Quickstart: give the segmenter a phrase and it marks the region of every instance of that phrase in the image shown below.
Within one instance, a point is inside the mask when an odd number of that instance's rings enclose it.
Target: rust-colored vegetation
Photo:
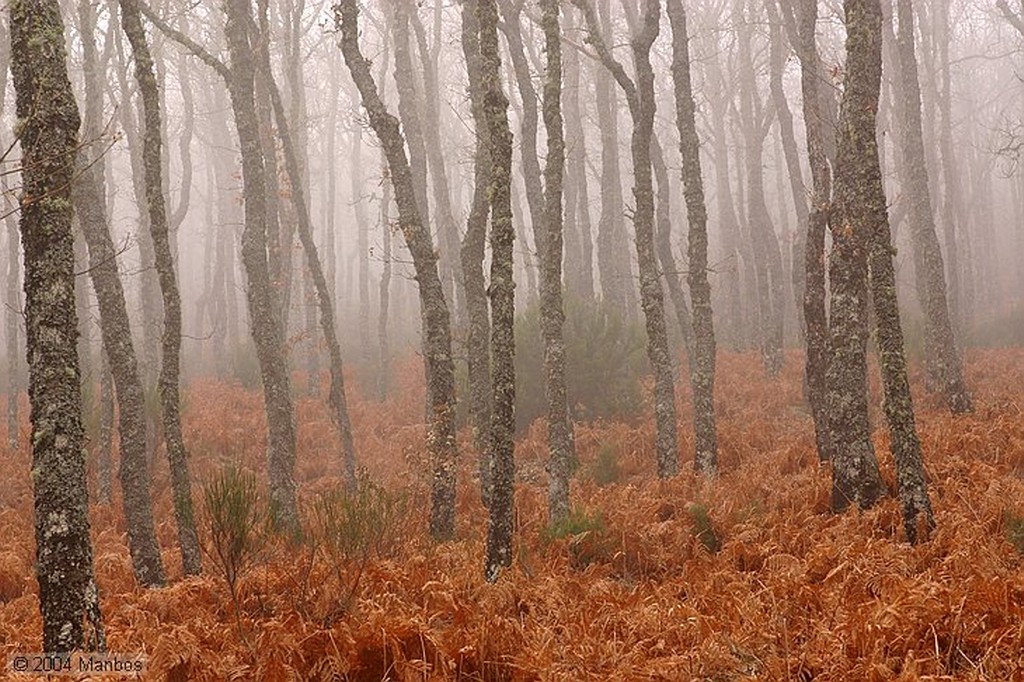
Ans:
[[[791,356],[779,381],[766,381],[754,356],[722,356],[718,387],[722,476],[709,483],[689,471],[663,484],[655,476],[652,421],[579,425],[579,464],[572,494],[576,512],[563,528],[545,528],[545,428],[538,422],[518,444],[517,545],[515,565],[492,586],[482,580],[486,518],[473,477],[475,462],[464,443],[456,541],[434,545],[425,533],[429,493],[424,437],[422,372],[413,362],[404,365],[394,398],[381,405],[362,396],[352,376],[350,404],[360,458],[368,478],[387,487],[391,512],[379,515],[390,536],[372,545],[331,546],[324,540],[322,500],[342,485],[339,449],[323,403],[307,399],[299,404],[298,477],[308,530],[303,540],[278,538],[262,543],[238,583],[237,606],[209,554],[201,577],[182,580],[166,465],[158,456],[155,486],[159,537],[173,582],[164,589],[142,590],[134,585],[120,505],[92,508],[95,561],[110,651],[146,653],[153,680],[535,680],[803,680],[1024,679],[1024,350],[970,352],[967,371],[978,409],[969,416],[951,416],[918,392],[919,422],[938,528],[931,541],[912,547],[904,541],[898,504],[889,499],[867,513],[830,514],[828,469],[819,466],[802,396],[799,359]],[[24,449],[0,455],[5,478],[0,495],[0,647],[4,654],[38,649],[41,627],[34,578],[29,453]],[[264,475],[264,426],[259,394],[228,383],[197,380],[186,391],[185,434],[197,483],[211,480],[229,463]],[[885,479],[895,481],[883,428],[876,437]],[[688,404],[682,404],[681,452],[686,460],[691,450]],[[200,517],[209,550],[208,518]]]

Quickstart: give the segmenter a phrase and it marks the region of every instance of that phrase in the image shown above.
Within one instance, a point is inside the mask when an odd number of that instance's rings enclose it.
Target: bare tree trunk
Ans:
[[[647,351],[655,376],[656,452],[659,478],[668,478],[678,473],[678,444],[673,374],[665,320],[663,297],[655,254],[654,233],[655,206],[651,170],[651,145],[656,105],[654,93],[654,75],[650,60],[650,49],[659,32],[660,18],[660,0],[645,0],[639,32],[630,41],[636,73],[636,84],[631,80],[621,65],[614,59],[599,29],[596,14],[588,0],[573,0],[573,4],[583,12],[590,39],[603,65],[609,70],[625,93],[634,125],[631,143],[634,171],[634,179],[636,248],[641,282],[640,290],[647,331]]]
[[[390,342],[388,330],[392,266],[392,243],[390,209],[392,198],[392,187],[385,161],[382,165],[383,185],[380,213],[381,236],[383,244],[382,263],[382,274],[379,282],[378,305],[379,309],[377,326],[379,355],[377,390],[378,399],[382,401],[388,396],[390,379]]]
[[[159,282],[163,298],[164,319],[159,389],[165,439],[172,483],[176,523],[185,575],[197,575],[201,569],[201,558],[193,511],[187,452],[182,436],[180,408],[181,301],[173,262],[162,177],[161,110],[153,65],[136,0],[120,0],[122,26],[131,45],[135,64],[135,75],[142,98],[144,118],[144,139],[145,193]]]
[[[547,66],[543,88],[543,116],[547,137],[547,157],[544,172],[545,223],[537,241],[540,246],[542,332],[544,339],[544,359],[545,393],[548,406],[549,480],[549,524],[560,523],[568,517],[571,467],[574,460],[572,426],[569,417],[565,370],[565,349],[563,337],[564,312],[562,291],[563,219],[562,189],[565,165],[565,146],[561,106],[562,84],[562,52],[558,0],[543,0],[542,5],[542,26],[544,31]]]
[[[868,255],[873,233],[878,223],[886,221],[884,201],[878,206],[877,195],[881,180],[878,162],[875,124],[880,86],[881,60],[881,12],[879,0],[845,0],[847,61],[840,121],[835,180],[833,246],[830,264],[831,302],[831,347],[833,355],[828,371],[829,401],[833,442],[833,476],[832,505],[838,511],[853,503],[863,509],[875,503],[884,491],[871,439],[868,415],[866,346],[868,334]]]
[[[489,294],[491,306],[492,402],[490,437],[491,489],[484,575],[488,582],[496,581],[502,567],[511,566],[512,558],[514,483],[515,375],[513,249],[515,238],[511,199],[512,145],[513,139],[508,120],[508,100],[501,86],[501,65],[498,37],[498,10],[496,0],[478,0],[480,72],[483,91],[483,116],[489,141],[490,165],[488,196],[491,214],[491,265]]]
[[[428,379],[427,392],[431,409],[428,441],[433,467],[432,503],[430,529],[434,538],[447,539],[454,536],[457,450],[455,439],[455,388],[449,313],[437,269],[437,258],[427,226],[421,219],[414,180],[405,151],[405,143],[396,118],[388,112],[378,93],[368,62],[361,53],[358,41],[358,6],[356,0],[342,0],[336,7],[336,23],[341,33],[341,47],[347,66],[358,89],[370,123],[384,149],[398,205],[400,226],[413,259],[418,287],[425,334],[424,345]]]
[[[566,291],[571,300],[575,297],[585,304],[592,303],[595,295],[594,286],[592,229],[587,169],[587,155],[580,96],[580,78],[581,66],[579,56],[573,48],[565,54],[565,118],[567,157],[565,201]]]
[[[794,15],[793,0],[783,0],[782,9],[801,63],[801,80],[808,155],[813,185],[813,206],[808,218],[805,251],[803,255],[805,279],[802,304],[805,327],[806,360],[805,369],[807,393],[815,428],[817,451],[821,460],[832,459],[831,427],[829,422],[827,378],[830,355],[828,318],[826,308],[825,244],[831,208],[831,177],[826,150],[827,129],[820,107],[818,56],[816,42],[817,0],[798,0]]]
[[[688,249],[689,253],[688,280],[692,304],[694,342],[690,362],[690,376],[692,389],[695,436],[694,468],[707,476],[717,472],[717,434],[714,406],[714,390],[716,347],[707,256],[708,244],[707,219],[696,122],[696,114],[691,81],[686,12],[680,0],[668,0],[667,11],[671,23],[673,57],[672,70],[682,165],[682,175],[689,227]]]
[[[49,652],[105,649],[105,640],[94,573],[88,514],[78,359],[76,353],[77,322],[74,305],[74,269],[70,190],[75,164],[80,118],[66,70],[63,23],[57,2],[44,0],[16,0],[10,4],[11,63],[22,152],[21,232],[24,246],[27,342],[32,432],[31,437],[36,554],[35,565],[43,627],[42,650]]]
[[[22,387],[22,368],[23,356],[20,336],[21,298],[18,290],[21,286],[20,265],[20,243],[17,224],[17,213],[4,202],[4,208],[8,239],[8,264],[5,300],[5,330],[7,349],[7,374],[8,378],[7,393],[7,445],[12,450],[18,447],[20,422],[19,417],[19,400]],[[0,179],[0,190],[6,199],[9,195],[6,180]]]
[[[470,100],[474,125],[475,138],[473,191],[466,232],[461,247],[460,255],[465,288],[468,322],[467,345],[470,419],[474,445],[480,457],[479,472],[482,498],[486,506],[490,500],[490,450],[489,446],[491,413],[490,376],[490,319],[483,268],[489,207],[487,193],[490,182],[491,159],[484,115],[484,88],[479,41],[479,24],[476,14],[477,0],[465,0],[462,6],[462,47],[467,67]]]
[[[101,355],[100,382],[100,409],[98,439],[98,500],[100,504],[111,504],[113,488],[112,481],[113,464],[112,459],[114,404],[114,386],[109,361],[104,351]]]
[[[910,0],[898,0],[899,29],[897,38],[900,72],[901,111],[903,118],[898,127],[903,161],[904,181],[908,195],[911,232],[914,250],[914,266],[918,296],[925,314],[925,360],[934,383],[943,393],[952,412],[960,414],[971,410],[971,399],[964,382],[961,362],[957,350],[949,311],[943,258],[935,228],[933,207],[929,188],[921,116],[921,98],[914,44],[913,13]]]
[[[672,217],[671,194],[668,169],[660,142],[657,137],[653,137],[651,150],[653,171],[656,183],[655,237],[656,253],[659,268],[669,292],[669,297],[672,302],[687,358],[692,358],[693,346],[693,331],[690,310],[683,287],[681,275],[686,266],[677,264],[672,247],[672,232],[671,227]]]

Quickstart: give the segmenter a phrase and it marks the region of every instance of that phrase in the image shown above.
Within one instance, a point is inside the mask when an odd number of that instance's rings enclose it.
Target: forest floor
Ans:
[[[483,546],[487,518],[472,477],[477,462],[464,447],[456,541],[433,544],[425,534],[429,492],[424,440],[422,374],[412,362],[405,365],[392,400],[382,404],[359,397],[358,386],[350,385],[350,404],[359,455],[371,478],[404,495],[405,512],[386,529],[393,541],[376,543],[379,554],[340,564],[321,545],[276,539],[265,545],[240,583],[236,611],[225,581],[208,555],[203,577],[182,579],[165,461],[156,462],[157,529],[171,581],[164,589],[135,588],[119,504],[91,508],[95,561],[110,652],[147,654],[149,680],[296,679],[377,680],[803,680],[1024,679],[1024,350],[970,351],[966,371],[977,402],[974,414],[953,417],[917,389],[919,424],[938,527],[930,541],[913,547],[904,541],[898,504],[890,498],[867,512],[829,513],[830,473],[814,454],[812,428],[801,394],[801,356],[789,355],[782,378],[766,380],[754,355],[722,355],[717,388],[722,474],[711,483],[692,474],[688,392],[680,385],[682,475],[663,483],[654,476],[653,421],[580,425],[577,434],[580,468],[572,490],[578,518],[562,534],[545,532],[544,427],[540,422],[518,443],[517,559],[493,586],[483,581]],[[0,494],[0,653],[38,650],[41,627],[34,577],[30,457],[26,448],[0,453],[4,481]],[[227,382],[197,381],[186,392],[185,425],[196,481],[208,480],[226,463],[239,462],[262,473],[264,422],[259,393]],[[297,476],[306,511],[317,495],[339,484],[340,462],[327,413],[317,399],[300,400]],[[883,418],[874,410],[875,439],[886,481],[895,481]]]

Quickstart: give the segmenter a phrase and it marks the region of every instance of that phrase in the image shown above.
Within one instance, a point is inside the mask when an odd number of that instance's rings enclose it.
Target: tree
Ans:
[[[165,196],[163,189],[161,109],[157,82],[153,69],[153,61],[142,24],[137,0],[120,0],[122,25],[131,45],[135,64],[135,76],[141,93],[144,122],[143,156],[145,175],[145,195],[164,312],[161,365],[158,385],[166,445],[172,484],[175,516],[185,575],[197,575],[201,569],[200,551],[194,516],[187,453],[182,433],[180,405],[181,301],[172,253]]]
[[[881,10],[879,0],[844,0],[847,32],[846,47],[847,58],[839,125],[834,199],[833,246],[829,266],[831,289],[831,325],[830,344],[833,355],[828,369],[829,410],[831,418],[833,482],[832,505],[838,511],[853,503],[863,509],[875,503],[884,491],[871,439],[868,415],[866,346],[868,335],[868,253],[878,225],[886,221],[884,197],[880,207],[878,200],[881,183],[875,128],[881,78]]]
[[[477,13],[479,28],[480,69],[483,92],[483,112],[489,141],[490,165],[488,195],[491,217],[491,265],[489,293],[491,308],[492,406],[489,444],[490,448],[491,487],[484,577],[491,583],[496,580],[502,567],[511,566],[512,556],[514,484],[514,451],[515,407],[513,247],[515,238],[511,201],[512,165],[512,136],[507,117],[508,100],[501,87],[501,63],[498,38],[498,9],[496,0],[478,0]]]
[[[556,524],[563,521],[569,516],[569,482],[574,455],[572,425],[569,418],[565,371],[565,348],[562,330],[564,322],[562,274],[563,244],[563,180],[565,168],[565,145],[561,105],[562,85],[562,57],[559,0],[542,0],[542,18],[547,66],[543,88],[543,118],[547,135],[547,156],[544,172],[544,221],[537,239],[540,252],[542,334],[544,338],[544,360],[545,392],[548,410],[549,476],[549,523]]]
[[[717,471],[717,435],[714,406],[714,390],[716,346],[711,300],[711,289],[708,277],[708,255],[707,212],[705,204],[694,101],[690,75],[690,60],[687,30],[687,16],[681,0],[668,0],[667,11],[672,30],[672,73],[676,106],[676,121],[679,134],[682,160],[682,179],[689,223],[689,262],[688,283],[692,305],[694,341],[690,362],[690,373],[694,407],[695,449],[694,468],[700,472],[709,475]]]
[[[84,130],[87,140],[78,153],[76,175],[71,190],[74,207],[88,248],[89,272],[99,306],[103,347],[110,366],[117,394],[120,455],[119,478],[123,494],[123,508],[127,524],[129,545],[136,580],[143,586],[156,586],[164,584],[165,578],[152,512],[150,461],[147,445],[144,389],[135,351],[123,286],[117,269],[117,250],[111,238],[102,183],[103,160],[95,154],[95,146],[100,134],[102,105],[100,88],[94,73],[87,72],[85,93],[86,111]],[[83,41],[85,64],[91,68],[95,62],[94,44],[90,38]],[[82,25],[88,28],[93,22],[92,16],[83,18]]]
[[[387,109],[380,97],[367,60],[360,51],[358,22],[359,10],[356,0],[342,0],[335,8],[335,22],[341,33],[341,49],[347,66],[359,92],[370,123],[383,148],[399,212],[399,225],[413,260],[419,292],[427,373],[427,397],[431,408],[428,441],[433,470],[430,530],[435,539],[449,539],[455,535],[455,480],[457,457],[455,437],[455,388],[449,313],[438,272],[437,260],[429,230],[422,220],[417,201],[417,193],[398,120]]]
[[[633,159],[636,207],[634,221],[640,280],[641,304],[644,312],[647,334],[647,351],[655,376],[655,407],[657,464],[659,477],[668,478],[678,472],[678,448],[674,385],[665,318],[663,297],[655,253],[654,236],[654,198],[652,177],[651,148],[656,104],[654,94],[654,75],[650,60],[650,51],[660,27],[660,0],[645,0],[640,29],[630,41],[636,74],[635,84],[611,53],[601,32],[593,5],[587,0],[573,0],[573,4],[581,10],[586,21],[588,36],[605,68],[610,72],[625,94],[633,123],[631,146]]]
[[[80,649],[103,649],[105,642],[94,573],[87,504],[81,394],[76,346],[77,322],[74,304],[74,264],[70,187],[74,171],[80,119],[65,64],[64,28],[58,3],[52,0],[17,0],[10,5],[11,64],[22,153],[22,182],[20,229],[24,247],[27,341],[37,576],[43,628],[43,651],[64,653]]]
[[[284,333],[282,315],[278,314],[280,302],[274,292],[269,260],[268,225],[268,176],[261,142],[255,95],[254,23],[249,0],[230,0],[225,4],[226,17],[225,30],[231,66],[220,61],[187,36],[171,27],[143,4],[139,8],[161,31],[182,45],[218,73],[226,81],[241,149],[244,211],[241,253],[248,284],[246,292],[252,333],[260,369],[268,427],[268,474],[272,513],[276,528],[290,532],[298,529],[298,515],[294,474],[295,452],[295,426],[290,381],[284,354]]]
[[[913,13],[910,0],[898,0],[898,50],[902,122],[898,127],[902,159],[903,181],[908,196],[910,224],[914,255],[914,268],[918,297],[925,314],[925,360],[932,382],[943,394],[951,411],[957,414],[970,411],[972,402],[964,381],[961,362],[957,351],[947,298],[944,262],[937,235],[928,179],[921,115],[921,95],[914,46]]]

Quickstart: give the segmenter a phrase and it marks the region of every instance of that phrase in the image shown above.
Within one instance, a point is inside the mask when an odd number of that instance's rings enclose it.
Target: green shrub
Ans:
[[[573,508],[567,518],[544,529],[541,535],[542,542],[546,545],[558,540],[567,539],[570,564],[573,568],[581,569],[593,563],[601,563],[610,561],[612,554],[611,540],[608,536],[600,510],[592,514],[583,509]]]
[[[641,408],[640,379],[648,370],[644,349],[645,333],[642,325],[624,318],[620,311],[606,305],[567,300],[565,308],[566,318],[564,328],[567,385],[571,417],[579,421],[607,418],[621,419],[636,416]],[[543,343],[541,335],[539,303],[534,303],[518,316],[516,323],[516,368],[517,394],[516,408],[517,428],[522,432],[535,420],[546,413],[543,367]]]
[[[716,553],[721,550],[722,545],[721,540],[710,518],[707,507],[699,503],[694,503],[688,506],[687,511],[693,524],[692,533],[710,553]]]
[[[327,561],[333,566],[339,589],[342,595],[341,601],[345,610],[357,594],[359,584],[364,568],[371,559],[392,556],[401,545],[400,527],[405,522],[407,505],[405,497],[391,492],[368,478],[365,473],[360,472],[354,492],[339,487],[320,494],[312,504],[313,537],[326,554]]]
[[[203,487],[209,545],[207,552],[227,583],[237,616],[239,612],[238,594],[237,590],[239,578],[256,563],[261,555],[270,532],[270,516],[253,474],[230,465],[225,467]]]
[[[594,481],[600,488],[616,482],[621,478],[621,470],[618,459],[618,450],[612,443],[603,443],[599,449],[592,470],[592,477]]]
[[[1006,536],[1008,540],[1014,547],[1018,553],[1024,556],[1024,516],[1009,510],[1004,512],[1004,524]]]

